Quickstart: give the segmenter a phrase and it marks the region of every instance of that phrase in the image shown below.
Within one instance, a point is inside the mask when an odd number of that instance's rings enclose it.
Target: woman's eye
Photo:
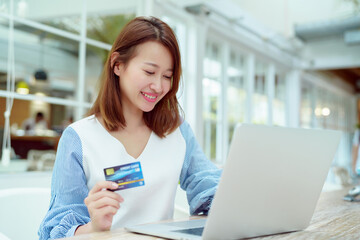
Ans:
[[[165,78],[171,80],[172,76],[166,76],[164,75]]]
[[[147,75],[151,75],[155,73],[153,72],[144,70]]]

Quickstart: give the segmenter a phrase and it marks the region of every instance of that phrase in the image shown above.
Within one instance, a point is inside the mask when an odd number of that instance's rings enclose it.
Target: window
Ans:
[[[204,133],[203,137],[204,149],[206,156],[213,161],[220,162],[222,158],[220,145],[221,143],[221,126],[222,122],[221,101],[222,84],[221,79],[222,64],[221,61],[221,53],[220,46],[215,43],[207,42],[204,63],[204,77],[202,82],[203,88],[203,116],[204,122],[203,127]]]
[[[268,106],[267,95],[266,80],[267,66],[264,62],[256,61],[255,66],[255,74],[253,102],[253,117],[252,122],[256,124],[266,124],[268,115],[267,116]]]
[[[41,94],[44,96],[49,96],[58,98],[75,99],[75,89],[77,89],[79,44],[77,41],[49,32],[31,27],[24,24],[16,24],[14,31],[14,40],[16,79],[16,84],[18,85],[23,82],[27,83],[29,90],[28,94]]]
[[[235,126],[239,123],[244,122],[246,106],[246,102],[247,94],[245,88],[245,56],[235,51],[231,51],[229,65],[227,71],[228,80],[227,97],[227,103],[228,107],[227,110],[228,132],[228,144],[230,144]]]
[[[85,102],[92,103],[94,102],[97,96],[97,88],[103,69],[105,63],[113,43],[121,30],[129,21],[135,17],[135,13],[122,13],[110,14],[99,10],[94,13],[91,9],[96,7],[96,3],[94,1],[87,5],[90,10],[88,10],[86,25],[87,42],[86,49],[86,60],[85,83],[83,91]]]
[[[301,91],[301,99],[300,118],[300,126],[305,128],[309,128],[313,126],[312,121],[313,112],[312,89],[313,86],[309,83],[304,81],[302,82]]]
[[[181,57],[182,69],[182,77],[186,76],[187,68],[187,62],[185,61],[186,57],[185,52],[186,54],[186,36],[187,38],[186,29],[186,25],[179,19],[172,16],[172,17],[167,16],[163,16],[162,19],[164,21],[171,27],[175,34],[179,45]],[[178,101],[180,105],[184,110],[184,104],[186,92],[185,94],[183,89],[184,85],[184,78],[183,78],[180,83],[178,93],[177,91],[177,95]]]
[[[352,122],[354,108],[351,96],[347,96],[330,90],[322,86],[316,85],[312,82],[303,80],[301,89],[301,106],[300,123],[301,127],[318,128],[340,130],[344,132],[352,132],[354,126],[351,126]]]
[[[285,73],[281,72],[278,72],[275,77],[274,100],[273,98],[273,125],[280,126],[285,126],[286,124],[286,77]]]
[[[135,16],[138,5],[138,1],[130,1],[117,4],[107,0],[100,3],[92,0],[84,1],[34,1],[14,0],[14,12],[10,13],[10,1],[0,1],[0,102],[4,113],[6,98],[11,95],[7,90],[8,63],[9,19],[14,15],[14,51],[15,81],[16,89],[20,91],[15,94],[14,104],[11,113],[10,123],[12,136],[20,141],[22,136],[26,133],[23,128],[22,123],[30,117],[34,117],[37,112],[42,112],[49,125],[49,131],[41,132],[42,136],[54,136],[58,138],[65,126],[73,121],[83,117],[95,99],[97,91],[96,87],[103,68],[104,63],[112,44],[119,32],[126,23]],[[15,154],[12,159],[27,157],[25,151],[14,148]],[[31,142],[25,146],[34,146],[35,142]],[[0,124],[4,127],[4,121],[2,117]],[[0,133],[4,132],[1,126]]]

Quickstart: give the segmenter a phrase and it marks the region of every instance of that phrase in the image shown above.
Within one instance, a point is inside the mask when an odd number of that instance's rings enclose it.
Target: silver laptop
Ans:
[[[236,127],[226,163],[223,170],[222,176],[209,213],[208,218],[177,222],[139,225],[125,228],[130,231],[172,239],[236,239],[303,230],[309,225],[325,180],[339,143],[341,135],[339,131],[325,130],[302,129],[243,124]]]

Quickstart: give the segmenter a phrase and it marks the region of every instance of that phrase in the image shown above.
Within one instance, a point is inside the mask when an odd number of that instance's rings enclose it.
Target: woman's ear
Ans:
[[[117,52],[113,52],[111,55],[110,59],[111,63],[111,67],[113,68],[114,73],[118,76],[120,76],[120,71],[123,64],[116,60],[119,58],[119,53]]]

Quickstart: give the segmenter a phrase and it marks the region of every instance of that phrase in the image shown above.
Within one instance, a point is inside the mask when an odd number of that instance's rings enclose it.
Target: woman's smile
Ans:
[[[155,94],[146,92],[141,92],[141,93],[146,101],[151,102],[156,102],[158,95],[159,94]]]

